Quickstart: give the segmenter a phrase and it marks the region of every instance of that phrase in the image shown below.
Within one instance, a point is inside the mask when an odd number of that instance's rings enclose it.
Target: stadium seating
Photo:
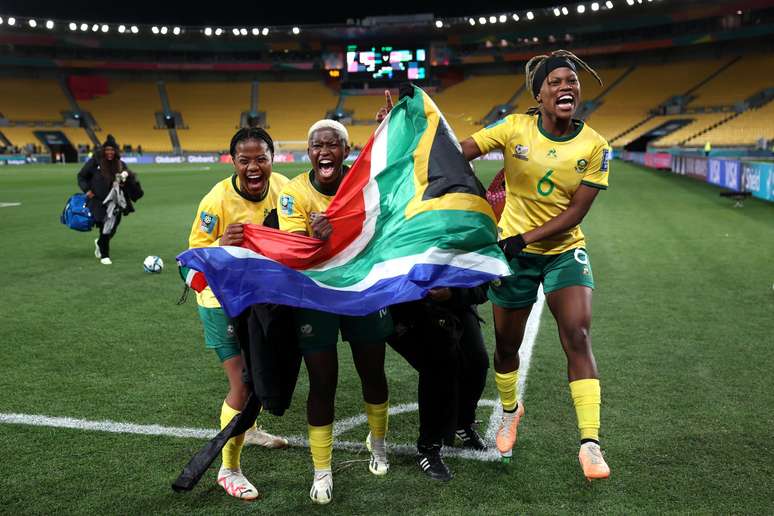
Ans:
[[[523,75],[472,76],[434,95],[434,99],[459,139],[464,139],[481,128],[480,122],[495,105],[506,103],[518,90],[524,81]],[[521,104],[521,95],[517,102]],[[517,109],[521,109],[521,105],[517,105]]]
[[[129,144],[135,147],[141,144],[144,151],[172,152],[172,147],[168,131],[164,129],[155,129],[155,112],[162,110],[161,102],[156,83],[151,81],[139,81],[135,82],[116,79],[110,79],[109,84],[109,94],[89,100],[78,101],[83,111],[91,112],[101,130],[97,135],[101,142],[108,134],[112,134],[120,145]]]
[[[346,111],[352,111],[353,120],[364,121],[373,120],[377,111],[385,104],[385,99],[383,94],[375,95],[357,95],[347,96],[344,102],[343,109]],[[347,127],[352,144],[360,146],[364,145],[375,129],[377,125],[348,125]]]
[[[603,99],[601,106],[591,113],[587,120],[590,125],[613,144],[618,145],[616,137],[648,116],[648,112],[675,95],[679,95],[687,91],[722,65],[723,60],[703,60],[699,61],[653,65],[640,65],[607,94]]]
[[[41,141],[33,134],[35,130],[62,131],[74,146],[83,145],[92,145],[85,131],[81,128],[59,127],[35,127],[19,126],[17,127],[0,127],[0,131],[16,146],[22,147],[27,144],[32,143],[38,145],[42,145]]]
[[[241,113],[250,110],[250,100],[251,86],[250,82],[166,82],[166,88],[172,111],[181,112],[186,128],[177,131],[181,147],[187,151],[216,151],[227,150],[232,136],[239,126]]]
[[[8,119],[15,122],[21,121],[32,122],[59,122],[63,120],[62,112],[71,109],[68,101],[56,80],[48,79],[13,79],[5,78],[0,81],[0,112]],[[62,130],[74,145],[90,143],[87,135],[83,129],[75,128],[48,127],[40,124],[35,126],[0,127],[4,135],[15,145],[21,147],[31,143],[41,145],[40,141],[34,136],[33,132],[39,129],[52,130]]]
[[[316,121],[325,117],[326,112],[336,106],[339,97],[321,82],[304,81],[306,82],[261,82],[259,88],[258,110],[267,112],[267,128],[280,149],[306,149],[306,141],[308,128]]]
[[[709,141],[714,145],[755,145],[760,138],[764,138],[770,142],[774,140],[774,102],[770,102],[760,108],[743,112],[740,116],[733,119],[728,122],[717,127],[694,140],[687,141],[687,145],[703,145],[704,141]]]
[[[61,112],[70,110],[70,106],[57,81],[50,79],[1,79],[0,84],[0,111],[7,119],[15,121],[62,121],[62,116]]]
[[[719,113],[693,114],[682,115],[677,118],[690,118],[694,121],[673,132],[661,138],[655,142],[655,146],[676,146],[681,144],[686,140],[703,131],[711,126],[720,122],[732,115],[733,113],[723,112]],[[699,143],[703,145],[704,141]]]
[[[737,102],[743,101],[765,88],[774,86],[774,81],[771,77],[770,72],[774,67],[774,55],[754,55],[743,57],[694,92],[695,98],[691,101],[690,106],[703,106],[732,105]]]

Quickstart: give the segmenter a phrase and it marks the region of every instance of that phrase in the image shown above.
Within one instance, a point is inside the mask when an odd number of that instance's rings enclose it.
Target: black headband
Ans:
[[[552,56],[542,62],[537,68],[533,77],[532,84],[532,88],[533,98],[537,96],[541,88],[543,82],[552,71],[559,68],[569,68],[575,72],[577,72],[576,66],[571,60],[566,57],[562,57]]]

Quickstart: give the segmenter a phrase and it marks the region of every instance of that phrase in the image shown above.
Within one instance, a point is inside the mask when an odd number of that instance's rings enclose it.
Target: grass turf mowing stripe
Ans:
[[[219,431],[213,429],[178,427],[171,427],[160,425],[146,425],[106,420],[102,421],[92,421],[75,418],[25,414],[0,413],[0,424],[14,424],[128,434],[167,436],[185,438],[212,439]],[[500,454],[494,446],[495,437],[502,414],[502,406],[498,400],[481,399],[478,404],[479,407],[492,407],[492,411],[486,431],[485,438],[490,447],[487,451],[479,451],[449,447],[444,448],[444,456],[483,461],[496,461],[500,459]],[[527,379],[532,353],[539,328],[541,315],[545,304],[545,297],[541,286],[538,292],[538,298],[528,319],[520,351],[519,401],[523,402]],[[339,436],[367,422],[366,414],[360,414],[334,423],[334,437]],[[390,453],[401,455],[412,455],[416,453],[415,445],[389,443]],[[341,441],[335,439],[333,448],[350,451],[361,451],[365,446],[363,442]],[[389,416],[418,411],[418,403],[406,403],[390,407]],[[291,446],[308,448],[308,441],[304,437],[291,435],[286,437]]]

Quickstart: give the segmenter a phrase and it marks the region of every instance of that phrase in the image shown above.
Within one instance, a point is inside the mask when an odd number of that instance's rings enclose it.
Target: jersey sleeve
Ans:
[[[482,154],[486,154],[495,149],[504,149],[510,139],[510,135],[512,131],[512,125],[513,121],[512,116],[508,116],[476,132],[471,136],[477,145]]]
[[[189,237],[189,248],[198,248],[219,245],[219,239],[222,234],[224,229],[222,208],[220,202],[212,196],[209,193],[199,204],[191,229]]]
[[[303,232],[308,235],[307,222],[309,215],[305,206],[303,197],[298,190],[294,189],[292,183],[282,188],[277,203],[277,211],[279,222],[279,227],[281,231],[292,232]]]
[[[582,184],[603,190],[608,188],[609,163],[612,157],[612,151],[607,142],[603,139],[594,149],[586,172],[581,182]]]

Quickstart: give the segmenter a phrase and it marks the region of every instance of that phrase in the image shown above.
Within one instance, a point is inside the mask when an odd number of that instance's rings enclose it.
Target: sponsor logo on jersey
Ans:
[[[604,172],[608,172],[609,163],[611,155],[610,151],[611,150],[607,148],[603,150],[602,161],[600,168],[600,171]]]
[[[313,329],[312,325],[308,324],[305,324],[299,327],[302,336],[312,336]]]
[[[585,173],[585,172],[588,166],[588,161],[585,159],[579,159],[576,164],[575,171],[580,174]]]
[[[513,157],[525,161],[529,161],[527,156],[530,150],[528,146],[517,144],[514,149]]]
[[[211,234],[217,224],[218,218],[217,216],[203,211],[200,215],[200,219],[201,221],[200,226],[200,230],[206,233]]]
[[[574,259],[580,264],[584,265],[588,265],[589,262],[588,257],[586,251],[580,248],[576,248],[574,252]]]
[[[295,202],[293,197],[289,195],[282,195],[280,198],[280,207],[283,214],[288,216],[293,214],[294,208],[294,202]]]

